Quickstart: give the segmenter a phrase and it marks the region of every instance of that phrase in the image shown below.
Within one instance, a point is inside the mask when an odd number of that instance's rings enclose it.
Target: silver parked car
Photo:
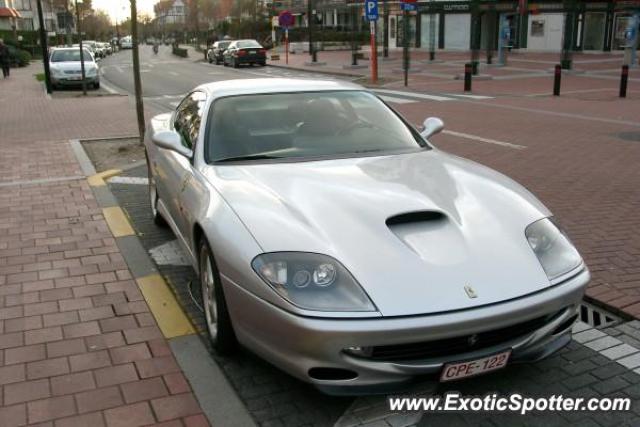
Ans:
[[[145,141],[149,167],[149,195],[155,222],[169,224],[200,275],[207,326],[217,351],[228,354],[238,342],[292,375],[330,393],[361,393],[384,387],[398,387],[418,375],[449,381],[489,372],[513,363],[541,360],[567,344],[590,275],[581,257],[542,203],[520,185],[491,169],[436,149],[427,139],[443,129],[441,120],[428,118],[421,133],[368,89],[345,82],[290,79],[250,79],[212,83],[198,87],[181,102],[174,113],[153,117]]]
[[[65,86],[75,86],[82,85],[82,73],[79,47],[72,47],[68,48],[55,48],[50,55],[49,62],[50,60],[51,82],[53,88]],[[100,78],[98,65],[94,57],[87,48],[83,48],[83,54],[85,73],[85,81],[87,86],[91,86],[97,90],[100,86]]]

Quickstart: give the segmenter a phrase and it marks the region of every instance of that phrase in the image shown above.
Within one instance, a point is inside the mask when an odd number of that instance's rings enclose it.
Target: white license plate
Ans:
[[[77,81],[77,80],[81,80],[83,78],[80,76],[71,76],[73,77],[68,77],[68,80]]]
[[[255,50],[251,50],[250,52],[249,50],[249,54],[256,54],[256,51]]]
[[[452,381],[477,375],[497,370],[503,368],[507,365],[510,356],[511,350],[509,350],[504,352],[492,355],[484,358],[462,362],[458,362],[445,364],[440,377],[440,381],[443,382]]]

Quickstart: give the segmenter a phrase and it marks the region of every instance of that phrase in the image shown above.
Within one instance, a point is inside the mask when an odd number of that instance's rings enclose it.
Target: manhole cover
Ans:
[[[623,140],[636,142],[640,142],[640,132],[623,132],[618,134],[618,137]]]

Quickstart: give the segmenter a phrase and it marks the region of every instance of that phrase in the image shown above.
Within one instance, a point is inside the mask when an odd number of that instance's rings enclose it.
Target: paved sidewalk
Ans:
[[[494,54],[492,65],[486,64],[485,52],[480,52],[479,77],[473,77],[473,94],[508,95],[513,96],[551,94],[553,85],[553,69],[559,60],[559,53],[534,53],[514,51],[508,55],[507,65],[503,67],[497,66],[497,54]],[[564,72],[561,89],[565,96],[570,93],[585,91],[592,98],[617,98],[623,56],[617,52],[604,54],[574,54],[574,71]],[[428,61],[428,52],[422,49],[412,49],[408,81],[410,90],[463,93],[463,82],[464,64],[470,61],[470,52],[437,52],[435,62]],[[364,45],[361,53],[367,58],[358,60],[358,67],[352,67],[351,51],[320,51],[317,55],[318,63],[312,66],[308,52],[299,52],[289,55],[289,62],[287,65],[283,47],[276,48],[272,53],[279,53],[279,59],[267,61],[270,65],[298,70],[360,76],[367,82],[370,77],[370,48]],[[402,49],[390,49],[388,58],[383,58],[380,49],[378,64],[379,85],[392,88],[403,88]],[[640,67],[630,69],[628,97],[634,96],[640,99]]]
[[[33,76],[40,68],[33,66],[13,72],[11,79],[0,81],[0,259],[0,382],[1,388],[0,427],[28,425],[109,427],[148,425],[167,422],[162,426],[204,426],[208,423],[120,252],[70,147],[69,139],[135,134],[135,112],[126,97],[49,100]]]

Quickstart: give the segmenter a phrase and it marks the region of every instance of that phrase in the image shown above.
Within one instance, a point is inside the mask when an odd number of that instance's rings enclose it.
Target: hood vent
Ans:
[[[401,225],[413,224],[417,223],[432,222],[439,221],[445,218],[445,215],[439,212],[433,211],[416,211],[414,212],[405,213],[389,217],[386,221],[386,226],[391,227]]]

